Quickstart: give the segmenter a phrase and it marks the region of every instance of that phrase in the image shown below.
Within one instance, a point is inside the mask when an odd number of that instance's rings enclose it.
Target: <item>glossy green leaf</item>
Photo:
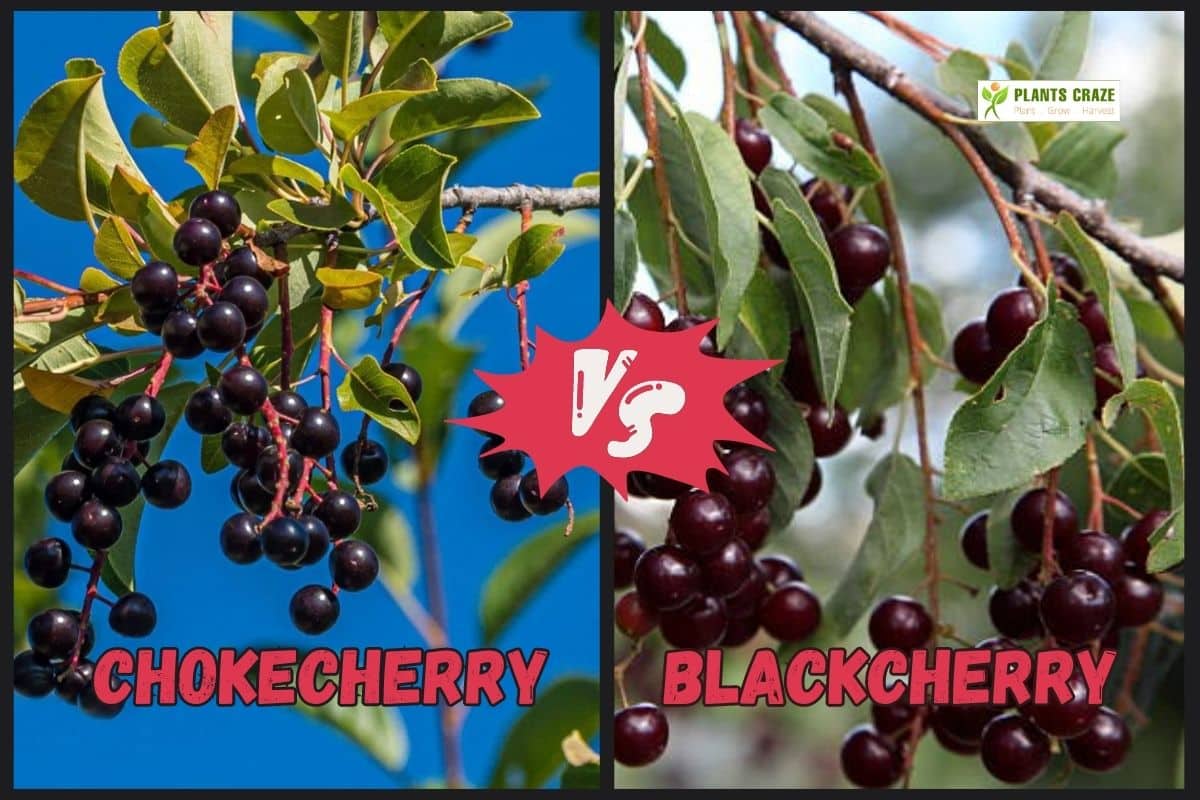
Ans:
[[[252,175],[291,179],[295,180],[315,189],[322,189],[325,185],[325,181],[320,174],[306,166],[281,156],[256,153],[250,153],[230,162],[226,168],[226,174],[233,176],[248,176]]]
[[[117,165],[140,177],[140,172],[126,149],[107,107],[101,81],[104,73],[91,61],[75,60],[68,63],[68,78],[54,85],[34,101],[18,127],[13,155],[13,178],[30,200],[49,213],[71,220],[88,220],[92,208],[111,209],[107,183]]]
[[[184,160],[195,168],[210,189],[217,189],[225,164],[226,158],[238,124],[237,109],[233,106],[226,106],[215,111],[199,132],[196,140],[187,147]]]
[[[680,88],[687,74],[687,67],[685,55],[669,36],[664,32],[659,24],[651,17],[646,17],[646,25],[644,36],[647,53],[662,72],[672,83],[676,89]]]
[[[530,227],[510,243],[506,251],[505,263],[506,265],[505,284],[511,286],[523,281],[532,279],[545,272],[564,253],[565,247],[560,238],[565,234],[565,228],[552,224],[537,224]]]
[[[138,97],[161,113],[168,122],[188,132],[198,133],[216,109],[238,103],[232,64],[232,12],[161,12],[161,25],[140,30],[124,44],[118,57],[118,72],[125,85]]]
[[[748,176],[737,147],[721,127],[709,119],[695,112],[679,113],[678,119],[703,209],[717,293],[717,316],[719,320],[716,335],[718,349],[723,348],[732,335],[746,289],[757,268],[760,240]]]
[[[1011,588],[1028,575],[1031,569],[1039,563],[1039,557],[1024,550],[1014,535],[1011,526],[1011,516],[1014,506],[1027,490],[1027,486],[1023,485],[997,496],[989,506],[986,533],[986,545],[991,576],[997,585],[1005,589]]]
[[[482,589],[479,614],[484,644],[492,644],[517,615],[522,611],[541,586],[554,575],[571,554],[597,534],[599,527],[599,516],[596,511],[576,517],[574,529],[569,536],[564,535],[565,519],[555,520],[540,532],[524,540],[493,569]]]
[[[152,194],[144,194],[138,202],[137,225],[152,255],[157,259],[169,263],[181,274],[190,275],[198,275],[198,268],[183,263],[176,254],[173,243],[178,224],[158,197]]]
[[[140,495],[133,503],[121,509],[123,521],[123,531],[119,540],[110,550],[102,576],[105,585],[118,597],[135,589],[135,554],[145,502]],[[151,441],[147,463],[155,463],[160,459],[174,429],[182,416],[187,400],[200,384],[189,382],[182,382],[165,387],[157,396],[166,413],[166,422],[162,432]],[[136,391],[128,386],[127,395]],[[181,509],[186,514],[186,504]]]
[[[311,229],[333,231],[341,228],[357,218],[357,213],[353,206],[341,195],[333,194],[329,203],[324,205],[300,202],[283,198],[276,199],[267,204],[267,208],[284,219]]]
[[[845,301],[838,286],[836,273],[831,259],[819,243],[823,237],[814,220],[807,224],[798,213],[779,200],[775,200],[773,205],[775,229],[795,279],[803,312],[801,317],[816,377],[824,398],[831,399],[837,396],[849,343],[851,308]]]
[[[776,487],[769,504],[772,531],[780,531],[789,524],[810,482],[814,463],[813,449],[808,425],[798,405],[780,384],[764,375],[751,378],[750,385],[765,398],[771,411],[767,431],[763,438],[775,449],[766,454],[773,466],[776,478]]]
[[[1103,411],[1103,420],[1106,427],[1112,425],[1123,407],[1141,412],[1152,426],[1161,444],[1166,464],[1171,503],[1170,509],[1174,514],[1173,522],[1162,527],[1150,537],[1151,550],[1146,567],[1153,572],[1164,571],[1184,561],[1184,505],[1186,494],[1183,433],[1179,407],[1172,391],[1162,382],[1149,379],[1138,379],[1128,383],[1122,392],[1109,400]]]
[[[884,582],[919,550],[924,534],[923,490],[920,467],[906,455],[894,453],[885,457],[874,466],[865,483],[866,490],[874,502],[872,519],[854,557],[835,590],[823,607],[820,635],[822,641],[840,640],[854,627],[865,612],[873,606]]]
[[[374,181],[388,207],[388,214],[394,224],[397,241],[408,256],[431,269],[453,269],[456,265],[450,249],[442,218],[441,197],[447,176],[455,160],[424,144],[408,147],[387,163]]]
[[[1137,374],[1136,334],[1130,313],[1112,280],[1097,249],[1088,236],[1070,214],[1061,211],[1057,219],[1057,228],[1074,254],[1085,274],[1088,288],[1094,292],[1099,300],[1109,327],[1121,372],[1121,378],[1126,383],[1135,379]]]
[[[397,83],[385,90],[373,92],[354,100],[338,111],[326,111],[333,132],[341,141],[348,141],[382,113],[403,103],[414,96],[434,91],[437,81],[437,75],[430,63],[422,59],[412,65],[407,73]]]
[[[340,407],[344,411],[363,411],[382,426],[410,444],[415,442],[420,432],[420,417],[413,401],[404,385],[396,378],[384,372],[374,357],[367,355],[348,373],[336,392]]]
[[[1116,123],[1077,122],[1065,125],[1044,146],[1037,161],[1040,170],[1086,196],[1107,199],[1113,196],[1117,187],[1118,175],[1113,153],[1116,147],[1127,135]]]
[[[200,461],[201,468],[205,474],[213,474],[224,469],[229,463],[221,447],[222,436],[218,434],[201,436]]]
[[[943,493],[952,500],[991,494],[1025,484],[1038,474],[1062,463],[1082,446],[1094,404],[1092,345],[1070,304],[1057,300],[1048,316],[1037,323],[984,386],[955,412],[950,424],[945,445]]]
[[[615,260],[613,272],[613,302],[615,307],[622,311],[627,305],[632,295],[634,282],[638,265],[637,236],[637,223],[627,209],[619,209],[615,212],[614,223],[614,248]]]
[[[798,99],[784,93],[777,93],[768,98],[768,104],[761,109],[760,118],[767,129],[783,146],[793,158],[816,176],[831,182],[855,187],[872,185],[882,179],[883,175],[869,154],[857,143],[849,142],[850,147],[844,147],[835,142],[832,129],[822,116]]]
[[[561,741],[573,731],[578,731],[585,739],[595,735],[599,727],[600,686],[594,678],[567,677],[559,679],[539,691],[534,705],[525,710],[509,730],[491,773],[489,785],[494,788],[540,788],[565,764],[561,748]]]
[[[846,135],[856,142],[862,143],[850,113],[834,99],[810,92],[802,97],[802,102],[820,114],[833,129]],[[865,191],[860,198],[858,208],[868,221],[882,228],[885,224],[877,193],[873,191]],[[792,174],[773,168],[769,166],[758,178],[764,186],[771,181],[781,181],[781,175],[797,194],[801,194],[799,185]],[[799,207],[788,198],[787,203],[794,208]],[[768,189],[768,196],[773,196]]]
[[[302,67],[309,60],[303,56],[289,54],[272,62],[262,73],[256,104],[256,118],[260,134],[268,147],[279,152],[291,154],[304,154],[316,148],[320,138],[320,125],[315,91],[311,80]]]
[[[126,222],[118,217],[106,217],[102,222],[93,244],[93,252],[99,262],[114,273],[124,278],[130,278],[144,263],[139,250],[133,240]]]
[[[357,72],[363,56],[363,11],[296,11],[297,17],[312,30],[317,39],[323,68],[345,83]]]
[[[1064,11],[1049,36],[1043,51],[1034,77],[1038,80],[1070,80],[1076,77],[1083,62],[1087,48],[1091,25],[1090,11]]]
[[[396,142],[405,143],[424,138],[440,132],[507,124],[540,118],[540,114],[532,103],[513,88],[491,80],[472,78],[440,80],[437,84],[436,90],[415,96],[407,101],[403,113],[396,116],[391,127],[391,136]]]
[[[389,48],[380,65],[380,85],[386,87],[411,64],[421,57],[434,64],[459,47],[475,40],[511,28],[512,22],[506,15],[497,11],[379,11],[378,15],[380,27],[389,42]]]

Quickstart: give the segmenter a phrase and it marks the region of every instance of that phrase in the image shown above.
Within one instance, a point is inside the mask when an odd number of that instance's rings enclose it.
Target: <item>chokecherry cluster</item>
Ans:
[[[630,494],[673,501],[664,544],[650,547],[634,532],[622,530],[615,534],[614,587],[619,590],[630,589],[615,602],[614,623],[623,634],[636,642],[658,629],[667,645],[679,648],[735,647],[746,644],[761,630],[781,642],[799,642],[813,634],[821,620],[821,603],[792,559],[782,555],[758,555],[770,529],[769,504],[777,486],[773,465],[761,449],[733,443],[716,443],[717,455],[726,471],[709,470],[707,491],[700,491],[669,478],[648,473],[633,473],[629,481]],[[640,767],[657,759],[665,749],[668,735],[667,717],[654,704],[644,703],[622,709],[616,714],[614,752],[619,763]],[[756,437],[764,437],[771,419],[765,398],[751,387],[742,383],[727,392],[724,402],[731,416]],[[632,324],[650,331],[672,330],[656,302],[636,292],[623,316]],[[716,357],[715,343],[705,338],[700,349]],[[705,321],[694,316],[673,330]],[[817,493],[811,485],[801,507]]]
[[[17,654],[14,663],[14,689],[29,698],[54,693],[93,716],[109,718],[120,712],[123,704],[109,705],[99,699],[92,684],[94,665],[87,657],[94,644],[93,608],[95,600],[109,605],[109,626],[123,636],[142,637],[151,634],[158,619],[153,601],[143,593],[131,591],[113,602],[98,592],[98,580],[109,550],[119,542],[123,527],[121,510],[141,497],[155,507],[175,509],[190,497],[191,479],[185,465],[171,459],[148,463],[150,441],[164,430],[167,415],[153,391],[129,396],[116,406],[98,394],[79,399],[70,412],[70,425],[75,434],[73,450],[44,488],[45,505],[54,519],[70,525],[74,541],[91,556],[87,566],[74,560],[71,546],[61,537],[47,537],[30,545],[24,555],[24,568],[32,583],[53,590],[64,585],[72,569],[89,573],[88,589],[80,611],[56,608],[41,611],[30,620],[26,634],[30,649]]]
[[[569,503],[569,485],[564,475],[544,489],[540,486],[537,472],[534,468],[523,472],[527,455],[519,450],[501,449],[505,439],[493,433],[480,431],[486,438],[479,452],[479,467],[484,476],[494,481],[490,493],[491,508],[498,518],[511,522],[520,522],[535,515],[542,516],[554,513]],[[492,390],[484,390],[470,401],[467,412],[469,417],[478,417],[497,412],[504,406],[504,397]]]
[[[965,379],[980,385],[989,380],[1006,358],[1024,339],[1040,316],[1037,302],[1023,275],[1017,287],[1004,290],[993,297],[985,317],[969,321],[956,334],[953,344],[954,364]],[[1075,260],[1065,253],[1051,252],[1049,257],[1058,294],[1075,306],[1079,319],[1092,341],[1095,370],[1094,383],[1097,415],[1109,399],[1123,389],[1118,360],[1112,341],[1111,331],[1099,300],[1093,292],[1085,291],[1083,274]]]
[[[1119,647],[1119,630],[1153,623],[1163,606],[1164,594],[1161,582],[1145,571],[1150,535],[1169,518],[1167,512],[1153,509],[1126,528],[1119,539],[1097,530],[1080,530],[1076,508],[1066,494],[1039,488],[1028,491],[1015,502],[1009,521],[1010,533],[1023,551],[1041,555],[1048,524],[1055,564],[1047,571],[1038,563],[1024,580],[1009,588],[992,587],[989,597],[989,617],[998,634],[977,643],[976,648],[999,650],[1021,648],[1020,640],[1034,640],[1037,647]],[[1083,677],[1075,673],[1067,683],[1073,695],[1066,700],[1010,708],[996,705],[916,707],[905,703],[872,706],[872,722],[852,729],[842,742],[842,768],[849,781],[866,788],[888,787],[900,778],[919,710],[925,718],[920,733],[932,731],[940,746],[955,754],[978,755],[987,771],[1002,782],[1026,783],[1042,775],[1049,763],[1055,738],[1072,763],[1086,770],[1105,773],[1123,763],[1133,739],[1123,718],[1109,707],[1089,705]],[[909,650],[926,647],[935,625],[925,608],[911,598],[889,597],[877,604],[869,619],[869,634],[876,647]],[[988,512],[979,512],[967,520],[959,535],[966,560],[983,571],[990,567],[987,548]]]

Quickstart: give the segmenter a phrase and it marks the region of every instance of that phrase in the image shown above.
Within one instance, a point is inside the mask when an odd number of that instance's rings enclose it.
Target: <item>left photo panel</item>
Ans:
[[[477,419],[504,408],[493,378],[527,370],[543,333],[568,342],[588,336],[601,316],[602,61],[598,17],[575,11],[16,12],[13,16],[13,537],[12,788],[593,788],[608,782],[598,754],[602,690],[600,479],[579,467],[541,486],[533,461]]]

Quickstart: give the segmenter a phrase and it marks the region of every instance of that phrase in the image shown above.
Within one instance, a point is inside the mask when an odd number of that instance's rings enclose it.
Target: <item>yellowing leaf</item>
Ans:
[[[81,399],[91,394],[100,394],[108,396],[113,390],[100,388],[96,382],[80,378],[67,374],[61,374],[26,366],[20,373],[25,388],[38,403],[62,414],[69,414],[74,405]]]
[[[338,111],[325,110],[335,135],[345,142],[352,138],[378,116],[389,109],[406,101],[413,96],[433,91],[437,83],[437,74],[428,61],[421,59],[412,65],[401,78],[385,90],[372,92],[351,102]]]
[[[366,308],[379,298],[382,275],[364,270],[338,269],[325,267],[316,270],[316,276],[324,288],[322,299],[323,304],[331,308],[340,310]]]
[[[120,286],[121,283],[106,273],[93,267],[86,267],[81,275],[80,282],[80,287],[84,292],[91,293],[100,292]]]
[[[235,106],[225,106],[215,112],[199,131],[197,139],[186,148],[185,161],[196,169],[210,189],[216,189],[224,168],[226,157],[237,126],[237,112]]]

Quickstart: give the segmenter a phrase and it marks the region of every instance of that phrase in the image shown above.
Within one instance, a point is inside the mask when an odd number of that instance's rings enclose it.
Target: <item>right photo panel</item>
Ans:
[[[616,788],[1184,788],[1184,709],[1184,12],[990,11],[984,12],[620,11],[613,22],[613,305],[637,329],[696,340],[712,375],[735,375],[734,361],[757,360],[764,370],[713,395],[712,429],[690,428],[669,475],[634,470],[615,492],[612,752]],[[680,388],[676,398],[646,413],[693,414]]]

